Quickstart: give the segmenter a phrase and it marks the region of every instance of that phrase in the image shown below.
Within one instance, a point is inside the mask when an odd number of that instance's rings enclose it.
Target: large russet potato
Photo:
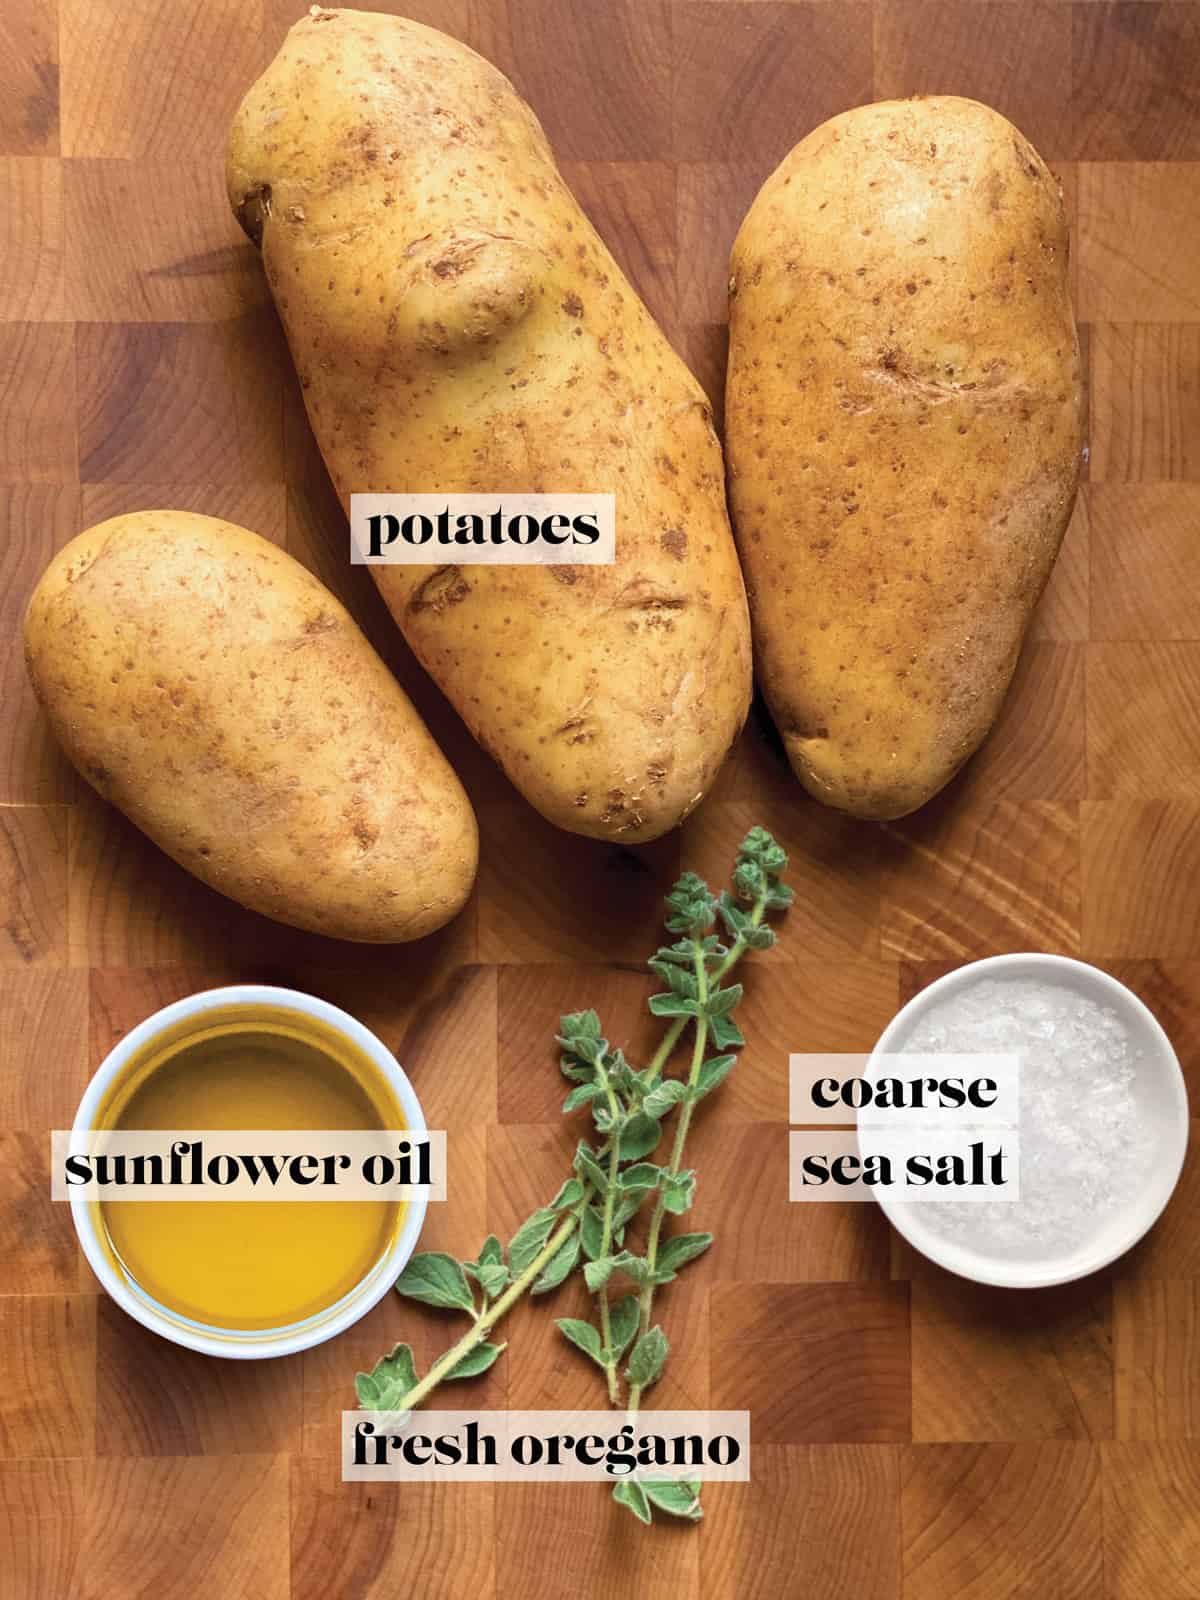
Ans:
[[[796,773],[819,800],[862,817],[895,818],[918,808],[944,785],[987,735],[1006,693],[1030,615],[1050,573],[1071,513],[1084,445],[1080,357],[1068,290],[1068,237],[1059,185],[1028,142],[1002,116],[968,99],[936,97],[866,106],[831,119],[796,146],[761,189],[736,239],[731,262],[731,342],[726,415],[732,510],[750,599],[760,682]]]
[[[226,173],[232,208],[260,249],[320,448],[343,502],[354,492],[615,493],[618,555],[614,566],[375,566],[372,573],[410,645],[484,747],[546,818],[571,831],[630,843],[654,838],[676,825],[707,791],[747,712],[751,679],[749,617],[724,500],[723,462],[705,395],[661,333],[564,184],[537,120],[501,73],[462,44],[417,23],[379,14],[320,10],[293,26],[275,60],[248,93],[233,124]]]
[[[53,558],[31,598],[25,625],[26,660],[34,688],[62,745],[81,774],[181,866],[246,907],[288,924],[337,938],[368,942],[408,941],[432,932],[454,916],[470,894],[477,863],[477,825],[465,792],[408,699],[342,605],[298,562],[268,541],[228,522],[177,511],[152,511],[116,517],[82,533]]]

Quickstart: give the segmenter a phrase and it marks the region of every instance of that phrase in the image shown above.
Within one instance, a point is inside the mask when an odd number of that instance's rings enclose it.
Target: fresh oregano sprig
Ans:
[[[686,1014],[694,1018],[695,1035],[689,1073],[681,1104],[670,1160],[657,1187],[645,1257],[647,1269],[640,1289],[638,1335],[634,1358],[652,1341],[652,1355],[641,1363],[630,1359],[628,1411],[636,1415],[645,1388],[659,1378],[667,1352],[665,1336],[651,1324],[656,1287],[672,1281],[681,1266],[705,1251],[713,1241],[710,1233],[685,1233],[661,1238],[667,1214],[680,1215],[691,1206],[696,1176],[682,1167],[694,1106],[727,1076],[736,1058],[732,1053],[705,1060],[710,1035],[717,1046],[739,1046],[745,1041],[730,1016],[743,994],[742,985],[723,985],[722,980],[747,950],[769,948],[776,936],[763,920],[770,911],[786,909],[793,896],[780,880],[788,861],[785,853],[763,829],[754,829],[742,844],[734,874],[734,895],[724,892],[714,901],[703,884],[679,908],[673,926],[686,934],[691,947],[692,974],[676,961],[669,969],[687,975],[687,987],[696,991]],[[718,914],[733,940],[728,950],[714,944],[708,933]],[[670,994],[651,997],[651,1010],[663,1015],[662,1004],[678,997],[674,984]],[[748,912],[738,900],[752,901]],[[672,954],[683,955],[678,945]]]
[[[764,918],[788,906],[792,892],[781,883],[788,857],[765,829],[754,827],[740,846],[730,889],[716,896],[696,873],[684,873],[666,899],[666,929],[682,937],[658,950],[648,965],[668,986],[649,1000],[650,1013],[669,1020],[663,1038],[647,1066],[639,1070],[605,1038],[595,1010],[571,1013],[560,1020],[561,1071],[573,1085],[562,1108],[568,1114],[589,1108],[597,1142],[579,1141],[570,1175],[552,1201],[527,1218],[507,1246],[490,1234],[473,1262],[434,1251],[413,1256],[394,1287],[400,1294],[432,1306],[464,1313],[471,1319],[468,1330],[418,1379],[411,1347],[401,1343],[355,1381],[360,1405],[367,1410],[410,1410],[421,1404],[443,1381],[473,1377],[489,1369],[505,1346],[488,1340],[490,1331],[524,1293],[542,1294],[560,1285],[582,1263],[584,1279],[596,1302],[596,1321],[557,1319],[562,1335],[603,1369],[610,1404],[636,1414],[645,1391],[661,1377],[670,1348],[663,1328],[652,1321],[656,1291],[711,1245],[710,1233],[664,1233],[668,1218],[685,1215],[695,1196],[696,1174],[682,1165],[695,1106],[728,1076],[744,1039],[731,1015],[742,998],[742,986],[724,981],[748,950],[769,948],[776,936]],[[646,1523],[654,1508],[695,1521],[700,1518],[699,1485],[633,1480],[618,1483],[613,1498]],[[675,1048],[689,1025],[695,1033],[686,1078],[664,1075]],[[649,1223],[644,1254],[626,1247],[626,1231],[648,1205]],[[678,1113],[668,1162],[649,1161],[661,1142],[664,1119]],[[610,1286],[622,1279],[633,1289],[613,1298]],[[629,1399],[622,1398],[622,1360]],[[713,931],[720,920],[729,943]]]

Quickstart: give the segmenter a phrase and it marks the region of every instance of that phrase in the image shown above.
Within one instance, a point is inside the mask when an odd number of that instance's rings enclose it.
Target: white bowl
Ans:
[[[1133,1090],[1158,1148],[1158,1157],[1135,1201],[1109,1218],[1083,1245],[1050,1258],[1013,1259],[974,1249],[935,1231],[924,1218],[924,1204],[902,1201],[886,1188],[872,1191],[891,1223],[914,1248],[952,1273],[984,1284],[1033,1289],[1072,1281],[1102,1269],[1132,1247],[1158,1219],[1178,1181],[1187,1147],[1190,1114],[1183,1076],[1175,1053],[1161,1025],[1136,994],[1108,974],[1086,963],[1052,954],[1022,953],[988,958],[965,965],[930,984],[900,1010],[879,1039],[867,1068],[868,1078],[878,1071],[878,1058],[901,1051],[931,1005],[986,979],[1034,979],[1062,986],[1113,1010],[1129,1030],[1135,1050],[1141,1051]]]
[[[96,1202],[73,1192],[70,1201],[73,1223],[90,1266],[107,1292],[131,1317],[172,1342],[203,1353],[233,1359],[260,1359],[288,1355],[324,1342],[351,1326],[384,1297],[411,1256],[424,1220],[427,1202],[424,1193],[408,1201],[403,1224],[395,1240],[359,1283],[332,1307],[288,1328],[276,1330],[210,1330],[169,1315],[115,1267],[98,1231]],[[161,1009],[133,1028],[109,1053],[89,1083],[75,1117],[73,1132],[89,1132],[107,1093],[134,1055],[166,1028],[214,1010],[246,1005],[279,1007],[313,1017],[340,1034],[367,1057],[395,1097],[411,1133],[419,1135],[427,1131],[423,1112],[405,1072],[378,1038],[348,1013],[314,996],[287,988],[259,985],[233,985],[195,994]]]

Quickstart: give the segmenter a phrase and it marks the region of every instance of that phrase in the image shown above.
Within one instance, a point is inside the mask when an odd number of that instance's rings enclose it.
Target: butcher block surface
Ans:
[[[1150,1237],[1107,1273],[1064,1288],[1022,1293],[973,1288],[902,1250],[874,1205],[788,1205],[786,1056],[794,1050],[867,1051],[901,1001],[956,963],[1003,951],[1046,949],[1095,961],[1141,993],[1164,1023],[1200,1096],[1200,4],[1143,0],[414,0],[399,9],[461,37],[508,71],[541,117],[571,186],[720,411],[728,246],[757,187],[788,148],[827,116],[871,99],[933,90],[979,97],[1014,119],[1061,178],[1073,226],[1072,274],[1088,375],[1090,456],[1074,520],[995,735],[941,798],[901,823],[862,824],[818,807],[793,781],[759,710],[708,800],[675,835],[635,852],[555,833],[508,786],[407,655],[364,570],[348,566],[346,528],[315,448],[257,256],[227,213],[222,142],[237,101],[304,7],[290,0],[8,0],[0,13],[0,1565],[3,1600],[284,1600],[615,1595],[714,1600],[1179,1600],[1200,1595],[1200,1151],[1195,1141],[1175,1197]],[[788,847],[796,899],[777,949],[747,962],[743,1061],[698,1117],[689,1159],[701,1176],[691,1223],[717,1242],[659,1301],[674,1350],[653,1405],[751,1409],[754,1481],[706,1490],[704,1524],[640,1526],[598,1486],[341,1484],[336,1441],[356,1370],[408,1338],[422,1367],[450,1341],[443,1315],[390,1297],[344,1337],[302,1356],[263,1363],[218,1362],[174,1348],[118,1311],[81,1261],[66,1207],[50,1202],[48,1129],[69,1126],[88,1076],[112,1044],[152,1009],[201,987],[259,979],[311,990],[351,1010],[393,1047],[450,1148],[449,1202],[431,1207],[423,1245],[473,1256],[489,1229],[504,1235],[556,1189],[574,1148],[551,1036],[560,1011],[593,1005],[635,1058],[654,1036],[643,1010],[661,897],[682,864],[722,882],[741,833],[761,822]],[[24,602],[50,555],[81,528],[116,513],[164,505],[221,515],[282,543],[342,597],[409,690],[466,783],[481,821],[482,864],[475,898],[450,929],[412,948],[340,946],[246,914],[188,877],[72,775],[33,704],[19,642]],[[531,1409],[601,1404],[599,1377],[552,1329],[551,1315],[587,1314],[575,1289],[514,1313],[505,1353],[484,1380],[455,1387],[453,1403]]]

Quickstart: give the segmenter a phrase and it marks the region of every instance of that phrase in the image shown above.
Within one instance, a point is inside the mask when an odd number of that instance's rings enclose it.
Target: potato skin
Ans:
[[[31,599],[25,622],[26,659],[33,686],[61,743],[81,774],[181,866],[242,905],[287,924],[340,939],[382,943],[419,939],[451,920],[469,896],[477,863],[477,829],[465,792],[406,696],[342,605],[293,557],[253,533],[221,520],[175,511],[151,511],[112,518],[79,535],[50,562]]]
[[[615,492],[618,558],[613,566],[375,566],[371,571],[414,652],[509,778],[548,819],[569,831],[627,842],[650,840],[675,826],[706,792],[747,714],[751,682],[749,619],[724,499],[723,462],[705,395],[658,329],[563,183],[537,120],[499,71],[457,41],[400,17],[324,10],[298,22],[235,116],[226,170],[232,207],[260,248],[325,462],[345,504],[352,492]]]
[[[1002,703],[1033,608],[1047,580],[1071,514],[1080,468],[1084,426],[1079,352],[1067,281],[1068,238],[1059,185],[1027,141],[1002,116],[968,99],[933,97],[871,105],[834,117],[800,143],[764,185],[737,235],[731,262],[731,342],[726,415],[731,504],[750,600],[760,681],[798,777],[816,798],[860,817],[895,818],[915,810],[943,786],[986,736]]]

